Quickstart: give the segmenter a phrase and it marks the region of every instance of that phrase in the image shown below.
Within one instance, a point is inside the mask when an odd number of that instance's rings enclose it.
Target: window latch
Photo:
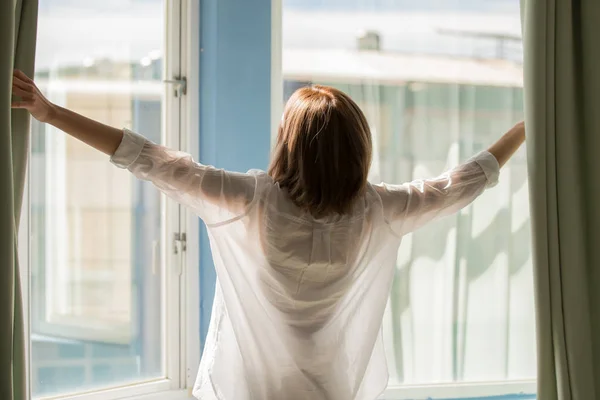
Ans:
[[[176,77],[173,79],[169,79],[163,80],[163,83],[173,85],[174,89],[174,96],[176,97],[180,97],[187,94],[187,81],[186,77]]]

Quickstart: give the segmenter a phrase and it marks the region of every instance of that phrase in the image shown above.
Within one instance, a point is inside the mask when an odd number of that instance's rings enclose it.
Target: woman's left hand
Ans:
[[[21,101],[13,101],[11,104],[11,108],[20,108],[28,110],[34,118],[41,122],[51,122],[51,121],[56,113],[56,106],[49,101],[41,92],[32,80],[24,73],[18,70],[14,70],[13,75],[12,92],[13,96],[21,97]]]

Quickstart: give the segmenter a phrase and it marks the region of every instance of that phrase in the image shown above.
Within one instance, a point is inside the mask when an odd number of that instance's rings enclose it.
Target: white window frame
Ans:
[[[163,201],[163,211],[166,215],[166,224],[162,240],[163,247],[161,264],[164,269],[162,313],[163,323],[163,353],[166,370],[166,378],[144,381],[122,386],[74,394],[40,398],[44,400],[66,399],[73,400],[174,400],[190,398],[200,359],[199,310],[199,250],[197,245],[199,236],[199,219],[169,198]],[[164,0],[166,23],[164,78],[169,81],[186,77],[187,91],[175,93],[177,88],[165,81],[164,121],[163,132],[179,132],[166,137],[166,145],[186,151],[198,158],[198,135],[189,133],[198,132],[199,82],[199,62],[200,40],[199,33],[200,8],[197,0]],[[26,367],[27,373],[26,398],[31,400],[30,295],[30,251],[29,185],[25,185],[19,237],[20,274],[23,295]],[[186,234],[190,246],[186,246],[185,241],[173,242],[174,233]],[[174,245],[178,247],[177,255],[173,250]]]
[[[186,394],[187,398],[192,398],[192,391],[197,375],[201,358],[200,327],[200,222],[199,217],[186,208],[182,213],[183,222],[187,236],[188,243],[185,262],[186,267],[182,279],[185,284],[185,304],[183,308],[184,322],[183,331],[185,335],[181,352],[182,368],[185,372],[182,387],[186,388]],[[185,104],[180,120],[185,124],[182,137],[182,144],[186,150],[195,160],[199,160],[199,134],[200,130],[199,119],[200,95],[200,3],[196,0],[182,0],[182,36],[182,74],[187,77],[187,92]]]

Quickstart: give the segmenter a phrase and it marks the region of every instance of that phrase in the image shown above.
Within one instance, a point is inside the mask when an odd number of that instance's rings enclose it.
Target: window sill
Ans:
[[[389,386],[379,400],[402,400],[411,399],[415,400],[446,399],[487,399],[491,400],[495,399],[510,400],[535,400],[536,396],[531,393],[535,393],[537,389],[535,380],[529,381],[486,382],[476,383],[460,383],[416,386],[418,385],[394,386]]]
[[[388,387],[379,400],[399,400],[412,399],[416,400],[435,399],[465,399],[476,398],[480,399],[525,400],[535,400],[536,396],[529,393],[534,393],[536,389],[535,381],[515,381],[517,382],[494,383],[462,384],[429,385],[421,386],[402,386]],[[193,399],[191,388],[179,390],[164,390],[143,394],[127,394],[108,396],[113,400],[188,400]],[[106,394],[97,393],[70,397],[58,397],[51,400],[86,400],[107,399]]]
[[[171,389],[172,383],[167,379],[163,379],[152,382],[148,382],[135,385],[114,388],[103,390],[92,391],[85,393],[40,398],[39,400],[185,400],[192,399],[191,389]]]
[[[194,399],[191,393],[191,389],[189,390],[185,389],[183,390],[176,390],[165,392],[156,393],[138,396],[128,397],[122,399],[124,400],[185,400]]]

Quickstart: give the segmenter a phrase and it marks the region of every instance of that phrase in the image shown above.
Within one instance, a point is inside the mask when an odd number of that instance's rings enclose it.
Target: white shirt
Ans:
[[[192,209],[207,224],[217,277],[216,292],[207,340],[193,394],[201,400],[374,400],[384,390],[389,380],[381,331],[382,320],[393,277],[397,252],[403,236],[437,217],[452,214],[468,204],[498,180],[499,166],[493,155],[485,151],[437,178],[398,185],[368,185],[365,193],[355,204],[351,214],[317,219],[295,206],[285,191],[264,172],[234,173],[195,163],[189,155],[150,142],[125,129],[122,142],[110,160],[117,166],[128,169],[138,178],[150,181],[170,197]]]

